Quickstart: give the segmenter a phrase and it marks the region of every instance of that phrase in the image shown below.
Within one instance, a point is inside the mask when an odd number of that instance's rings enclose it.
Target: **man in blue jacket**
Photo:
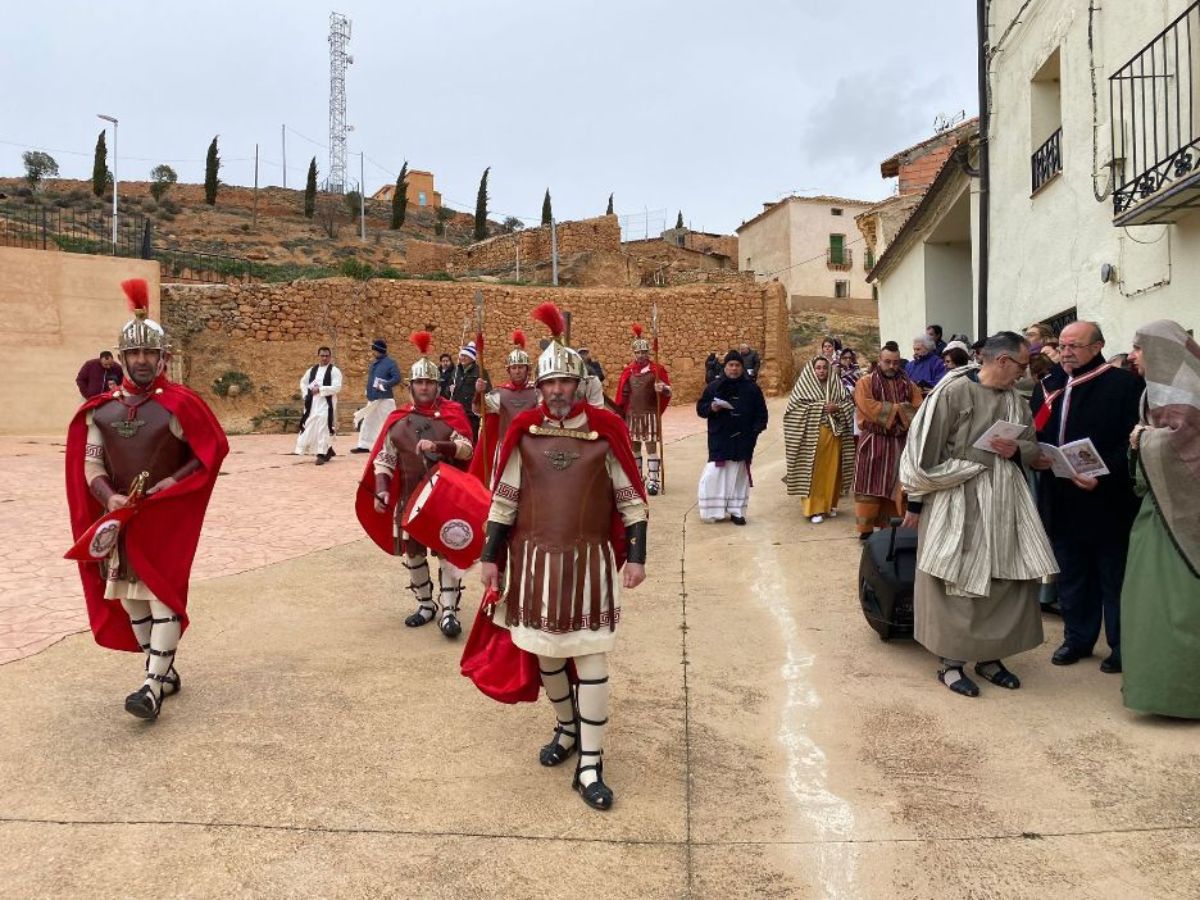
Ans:
[[[358,442],[351,453],[365,453],[371,450],[386,419],[395,410],[394,389],[401,381],[400,372],[395,362],[389,355],[386,341],[378,337],[371,346],[375,357],[367,373],[366,386],[367,405],[355,413],[354,420],[359,432]]]

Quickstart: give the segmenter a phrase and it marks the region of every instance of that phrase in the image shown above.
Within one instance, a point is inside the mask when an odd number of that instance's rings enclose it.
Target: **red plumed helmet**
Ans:
[[[432,346],[433,336],[429,331],[416,331],[411,334],[409,340],[418,350],[423,356],[428,354]]]
[[[565,332],[565,321],[561,312],[555,304],[551,302],[542,303],[532,311],[531,318],[547,326],[553,338],[560,338]]]
[[[511,339],[513,344],[517,347],[524,349],[526,348],[526,337],[523,331],[519,329],[515,329],[512,333]]]
[[[126,296],[128,305],[131,311],[135,313],[139,312],[148,313],[149,307],[149,292],[147,280],[139,278],[133,278],[121,282],[121,286]]]
[[[635,338],[641,338],[644,332],[643,326],[639,323],[633,323],[631,326],[631,330]]]

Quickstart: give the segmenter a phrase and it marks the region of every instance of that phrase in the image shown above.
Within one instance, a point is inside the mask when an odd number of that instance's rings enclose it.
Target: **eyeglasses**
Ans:
[[[998,358],[1016,364],[1021,371],[1027,370],[1029,363],[1027,362],[1023,363],[1009,356],[1003,355]]]
[[[1089,347],[1097,345],[1099,342],[1095,341],[1081,344],[1075,343],[1061,343],[1057,346],[1059,350],[1067,350],[1072,351],[1085,349]]]

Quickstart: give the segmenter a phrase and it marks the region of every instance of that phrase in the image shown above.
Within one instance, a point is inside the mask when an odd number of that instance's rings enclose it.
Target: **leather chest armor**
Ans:
[[[389,436],[396,450],[397,458],[394,486],[399,493],[396,505],[396,517],[398,521],[411,494],[423,479],[434,462],[417,453],[415,447],[420,440],[449,441],[455,430],[441,418],[435,418],[412,412],[391,427]]]
[[[644,374],[633,374],[628,378],[629,390],[629,397],[627,407],[629,415],[653,415],[657,413],[657,394],[654,388],[655,380],[655,371],[651,368]]]
[[[499,436],[506,434],[511,421],[519,414],[536,406],[540,395],[535,387],[529,386],[518,390],[505,387],[498,388],[499,422]]]
[[[93,421],[100,429],[104,442],[105,468],[117,493],[126,493],[134,479],[143,471],[150,472],[145,487],[150,487],[179,470],[193,455],[187,442],[179,439],[170,430],[171,412],[152,398],[135,409],[132,422],[141,422],[134,430],[125,425],[129,418],[130,408],[114,399],[96,408],[93,413]]]

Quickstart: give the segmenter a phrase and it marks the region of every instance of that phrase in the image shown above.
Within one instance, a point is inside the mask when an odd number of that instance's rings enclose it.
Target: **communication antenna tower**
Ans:
[[[330,31],[329,35],[330,55],[329,136],[329,168],[326,187],[328,191],[341,194],[345,192],[347,160],[347,134],[353,127],[346,124],[346,69],[354,60],[347,50],[351,35],[351,20],[343,14],[332,12],[330,16]]]

